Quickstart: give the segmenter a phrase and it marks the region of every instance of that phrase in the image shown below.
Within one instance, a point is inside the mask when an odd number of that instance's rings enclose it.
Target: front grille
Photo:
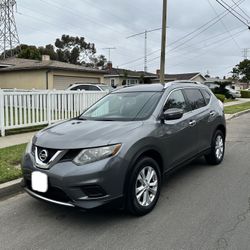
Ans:
[[[47,163],[48,163],[51,158],[56,154],[58,150],[54,149],[43,148],[41,147],[37,147],[37,154],[39,158],[39,155],[42,150],[46,150],[48,152],[48,156],[46,160],[44,161],[42,162],[46,164]]]
[[[48,189],[49,190],[45,193],[42,193],[32,190],[31,185],[31,181],[26,180],[26,184],[28,188],[29,189],[33,192],[43,197],[53,200],[61,202],[70,202],[71,200],[64,191],[59,188],[50,186]]]

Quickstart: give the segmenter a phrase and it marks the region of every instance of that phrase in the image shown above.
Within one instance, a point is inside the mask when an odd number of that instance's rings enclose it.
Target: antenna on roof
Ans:
[[[127,39],[142,35],[144,35],[145,42],[144,43],[144,72],[147,72],[148,69],[147,64],[147,47],[148,33],[149,33],[163,29],[161,28],[155,28],[157,29],[146,30],[143,32],[139,32],[141,33],[134,34],[128,37],[127,38]]]
[[[108,60],[110,63],[111,59],[111,50],[115,50],[117,48],[113,47],[109,47],[107,48],[101,48],[104,50],[108,50]]]

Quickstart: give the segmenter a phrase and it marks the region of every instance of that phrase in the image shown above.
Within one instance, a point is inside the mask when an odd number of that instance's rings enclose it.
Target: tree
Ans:
[[[217,94],[222,94],[226,96],[226,98],[229,98],[227,99],[231,98],[231,96],[229,92],[230,91],[226,89],[226,87],[231,85],[233,83],[229,81],[222,81],[224,82],[218,81],[217,81],[213,83],[217,85],[220,87],[215,87],[213,90],[214,93]]]
[[[19,55],[16,57],[21,58],[37,60],[41,60],[41,54],[38,48],[35,46],[21,45],[21,52],[17,54]]]
[[[21,44],[21,53],[19,46],[14,49],[16,53],[18,58],[41,60],[43,55],[49,55],[52,60],[57,60],[63,62],[95,68],[99,68],[103,69],[106,67],[107,61],[104,55],[96,55],[96,51],[95,44],[87,42],[84,37],[75,37],[63,34],[61,38],[57,38],[55,42],[55,46],[51,44],[49,44],[44,47],[42,46],[37,48],[37,46]],[[10,50],[7,54],[11,55]]]
[[[58,56],[56,52],[55,51],[54,46],[50,44],[49,44],[44,47],[42,47],[42,46],[38,48],[38,49],[42,56],[43,55],[49,55],[52,61],[53,60],[58,60]]]
[[[233,74],[233,78],[235,79],[239,79],[242,82],[246,82],[248,85],[249,87],[250,79],[250,60],[246,59],[245,59],[234,67],[231,73]]]
[[[90,66],[94,67],[94,66],[98,60],[94,55],[96,54],[95,44],[86,42],[84,37],[79,37],[77,36],[75,37],[67,35],[62,35],[61,39],[57,38],[55,44],[55,45],[57,49],[56,51],[58,55],[58,59],[61,61],[70,63],[75,64]]]

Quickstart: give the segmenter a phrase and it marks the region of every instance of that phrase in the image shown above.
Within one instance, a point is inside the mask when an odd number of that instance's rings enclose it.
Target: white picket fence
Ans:
[[[87,108],[105,95],[107,94],[107,92],[95,91],[45,91],[24,91],[26,92],[6,91],[0,90],[0,124],[1,136],[5,136],[5,131],[11,129],[24,128],[33,126],[50,124],[62,120],[66,120],[78,116]]]

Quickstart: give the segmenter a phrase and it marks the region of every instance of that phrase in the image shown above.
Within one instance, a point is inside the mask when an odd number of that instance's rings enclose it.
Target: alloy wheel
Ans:
[[[215,153],[218,160],[219,160],[223,157],[224,149],[224,143],[223,139],[221,135],[219,135],[216,137],[215,146]]]
[[[148,166],[145,166],[139,173],[136,180],[135,187],[135,194],[137,201],[141,206],[146,207],[150,205],[154,200],[156,196],[158,188],[158,179],[156,171],[152,167]]]

